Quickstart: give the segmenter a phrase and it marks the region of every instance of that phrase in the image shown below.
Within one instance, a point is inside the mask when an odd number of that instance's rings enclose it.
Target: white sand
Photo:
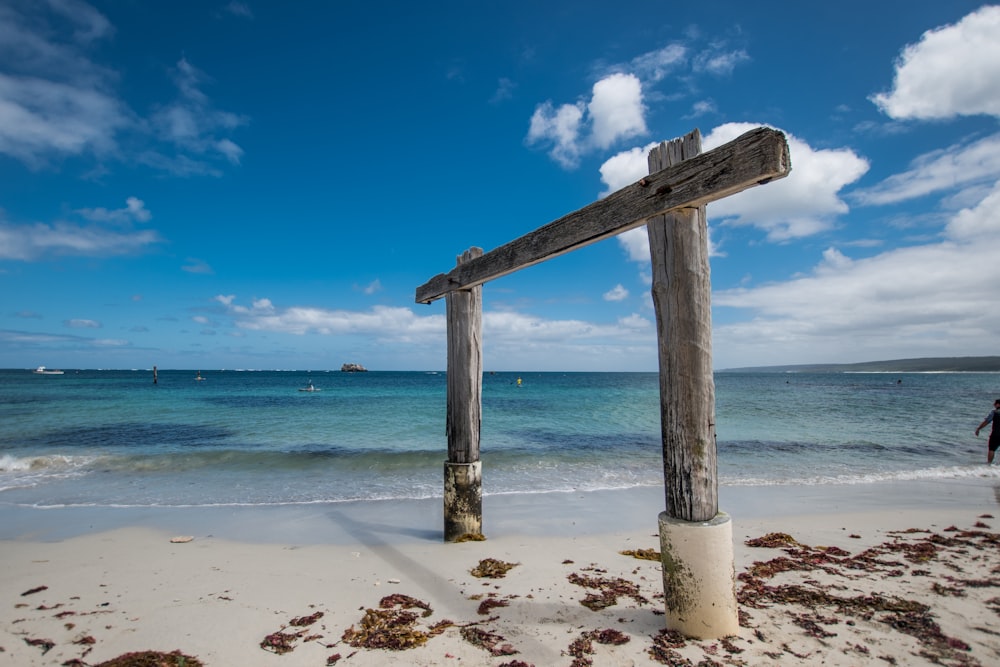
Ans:
[[[442,544],[440,501],[369,503],[260,509],[48,510],[0,508],[0,665],[97,664],[130,651],[176,649],[209,665],[322,665],[339,653],[338,665],[572,665],[571,645],[584,633],[612,628],[630,640],[621,646],[592,643],[594,654],[581,654],[595,665],[654,665],[649,652],[663,627],[660,564],[619,555],[623,549],[657,549],[656,520],[662,500],[661,488],[621,492],[487,497],[484,510],[486,542]],[[903,619],[918,630],[901,631],[900,613],[813,603],[767,602],[767,609],[742,605],[746,627],[731,641],[687,641],[669,664],[822,665],[1000,665],[1000,538],[992,526],[1000,526],[998,491],[987,480],[832,487],[723,488],[721,506],[733,516],[737,574],[755,563],[787,555],[782,549],[746,547],[744,540],[782,531],[808,546],[835,546],[849,553],[800,550],[796,562],[812,562],[816,569],[787,571],[758,581],[765,586],[789,585],[843,599],[876,594],[929,605],[929,612]],[[385,596],[408,595],[433,609],[428,617],[417,616],[416,629],[423,631],[445,619],[456,623],[418,648],[397,651],[351,647],[341,637]],[[607,609],[592,611],[580,603],[590,591],[567,580],[572,573],[633,583],[647,604],[623,596]],[[860,570],[848,566],[869,546],[900,544],[936,546],[930,560],[908,560],[918,551],[897,549],[873,556]],[[517,654],[497,657],[463,639],[459,625],[490,632]],[[486,557],[518,564],[502,579],[476,578],[469,571]],[[260,647],[267,636],[279,631],[299,635],[292,651],[279,656]],[[914,623],[935,623],[954,646],[931,642],[929,630]],[[476,610],[489,596],[502,603],[481,616]],[[323,615],[301,628],[288,623],[319,612]],[[188,543],[170,543],[172,536],[193,536]],[[912,528],[931,532],[893,533]]]

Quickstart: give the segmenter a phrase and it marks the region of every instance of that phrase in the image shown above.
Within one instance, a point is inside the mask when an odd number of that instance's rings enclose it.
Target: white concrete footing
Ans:
[[[735,587],[734,553],[732,539],[732,523],[728,514],[720,512],[711,521],[691,522],[676,519],[663,512],[659,516],[659,526],[665,600],[666,628],[680,632],[685,636],[700,639],[717,639],[738,634],[739,626]]]
[[[482,465],[480,460],[472,463],[457,463],[445,462],[444,469],[444,539],[449,542],[467,534],[482,534]]]

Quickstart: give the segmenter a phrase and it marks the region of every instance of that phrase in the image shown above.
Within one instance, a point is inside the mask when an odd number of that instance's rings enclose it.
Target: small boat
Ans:
[[[201,374],[199,370],[195,378],[195,381],[203,381],[207,378],[204,378]]]
[[[50,375],[63,375],[65,371],[54,369],[48,369],[44,366],[40,366],[32,372],[35,374]]]
[[[306,387],[299,388],[299,392],[317,392],[322,390],[315,387],[311,381]]]

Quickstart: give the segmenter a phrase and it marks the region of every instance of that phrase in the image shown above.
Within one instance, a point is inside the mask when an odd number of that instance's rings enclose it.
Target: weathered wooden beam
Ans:
[[[491,251],[478,258],[457,266],[448,273],[435,276],[416,290],[416,303],[430,303],[454,290],[467,289],[642,225],[650,218],[680,208],[697,207],[787,175],[791,168],[788,147],[783,133],[769,128],[757,128],[714,150],[670,166],[606,197]]]

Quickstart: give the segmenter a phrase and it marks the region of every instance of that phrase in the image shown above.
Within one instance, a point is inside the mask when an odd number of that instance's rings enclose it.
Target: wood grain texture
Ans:
[[[480,457],[481,403],[482,381],[482,286],[476,286],[471,288],[448,293],[446,301],[447,336],[447,406],[446,429],[448,449],[448,463],[475,463]],[[471,248],[458,258],[456,265],[460,266],[483,255],[482,248]]]
[[[652,265],[652,296],[656,314],[660,371],[661,418],[666,510],[670,517],[687,521],[710,521],[718,511],[717,460],[715,425],[715,392],[712,368],[711,287],[705,206],[671,212],[654,218],[647,224]],[[651,151],[648,158],[650,171],[657,171],[695,157],[701,150],[700,132],[694,131],[686,136],[658,146]]]

